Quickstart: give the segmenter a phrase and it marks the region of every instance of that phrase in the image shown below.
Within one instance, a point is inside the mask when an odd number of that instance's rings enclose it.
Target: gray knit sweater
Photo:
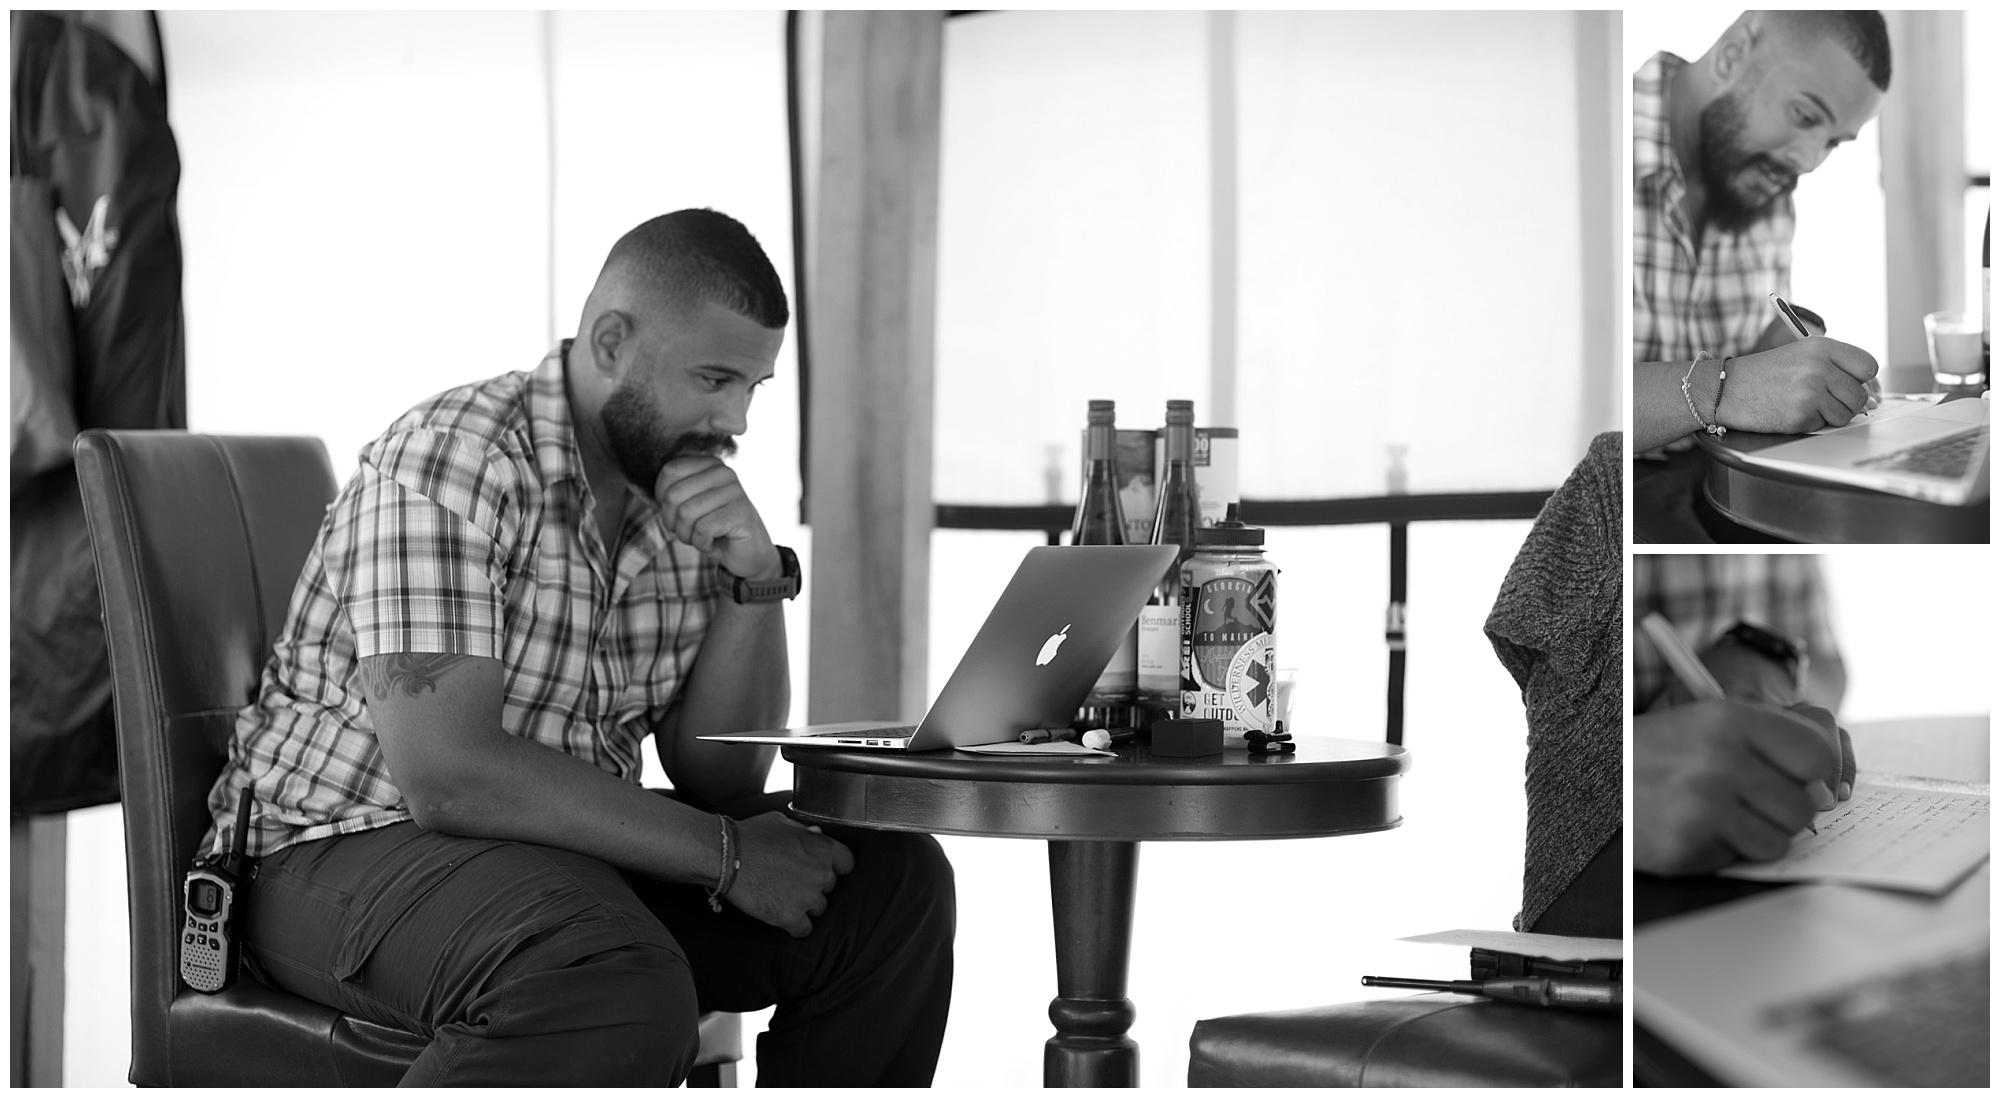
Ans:
[[[1526,786],[1528,813],[1522,908],[1514,926],[1526,931],[1571,882],[1622,823],[1622,591],[1623,557],[1622,503],[1623,435],[1610,431],[1594,438],[1587,455],[1545,505],[1506,576],[1484,628],[1500,660],[1521,687],[1528,727]]]

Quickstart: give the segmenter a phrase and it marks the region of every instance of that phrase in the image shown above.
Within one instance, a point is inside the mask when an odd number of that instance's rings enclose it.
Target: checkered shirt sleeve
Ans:
[[[361,467],[335,500],[305,568],[257,698],[239,717],[228,766],[210,794],[211,847],[233,822],[238,793],[246,782],[254,788],[253,854],[411,819],[403,795],[390,778],[356,677],[360,659],[392,652],[452,653],[497,659],[503,666],[502,728],[635,783],[641,779],[643,739],[674,703],[700,649],[718,594],[712,567],[697,550],[672,538],[651,499],[628,495],[617,557],[608,567],[588,542],[590,501],[565,403],[560,358],[533,374],[515,374],[438,395],[414,410],[363,451]]]
[[[445,653],[500,658],[501,583],[505,568],[490,534],[505,502],[474,443],[439,431],[409,431],[383,438],[372,450],[349,491],[341,496],[323,548],[323,562],[352,632],[356,659],[397,652]]]

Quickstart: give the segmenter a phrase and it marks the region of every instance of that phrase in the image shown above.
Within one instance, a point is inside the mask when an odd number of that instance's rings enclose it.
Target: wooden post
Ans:
[[[1895,61],[1891,86],[1883,100],[1880,134],[1885,211],[1887,294],[1887,357],[1882,366],[1928,363],[1928,348],[1921,318],[1928,312],[1967,307],[1962,271],[1964,250],[1963,211],[1966,177],[1965,146],[1964,12],[1960,11],[1885,11]]]
[[[809,720],[822,721],[920,715],[927,702],[929,539],[933,519],[932,480],[933,368],[943,13],[934,11],[832,11],[820,23],[818,134],[809,261],[812,354],[809,511],[813,532]]]
[[[1621,366],[1630,355],[1630,339],[1623,323],[1631,293],[1622,261],[1629,199],[1624,181],[1623,150],[1630,140],[1621,89],[1627,78],[1617,64],[1622,32],[1621,11],[1579,11],[1574,14],[1575,28],[1581,264],[1583,368],[1578,389],[1580,402],[1576,453],[1584,453],[1597,432],[1616,429],[1623,423],[1621,378],[1631,377]]]
[[[1210,384],[1207,407],[1200,409],[1199,422],[1219,426],[1238,426],[1238,390],[1239,176],[1236,12],[1209,11],[1207,18],[1209,178]]]

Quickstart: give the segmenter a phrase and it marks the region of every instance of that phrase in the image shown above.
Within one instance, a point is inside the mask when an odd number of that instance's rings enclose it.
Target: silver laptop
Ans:
[[[1989,401],[1982,399],[1962,399],[1938,404],[1915,401],[1886,401],[1881,407],[1843,427],[1824,430],[1802,438],[1742,454],[1745,460],[1800,474],[1954,506],[1987,497],[1990,459]]]
[[[1178,555],[1176,545],[1039,547],[1030,549],[921,723],[913,726],[866,720],[698,737],[710,741],[915,751],[1014,741],[1025,729],[1066,726],[1134,622],[1143,603]]]
[[[1768,893],[1637,928],[1634,957],[1635,1018],[1727,1085],[1827,1088],[1856,1086],[1985,1087],[1989,1082],[1989,915],[1986,909],[1986,881],[1968,881],[1946,901],[1833,885],[1809,885]]]

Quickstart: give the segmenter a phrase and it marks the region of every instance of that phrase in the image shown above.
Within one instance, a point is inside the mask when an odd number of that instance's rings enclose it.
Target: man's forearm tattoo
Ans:
[[[422,693],[435,691],[440,678],[453,667],[472,657],[446,653],[393,653],[364,661],[361,666],[368,691],[373,697],[384,698],[391,696],[415,697]]]

